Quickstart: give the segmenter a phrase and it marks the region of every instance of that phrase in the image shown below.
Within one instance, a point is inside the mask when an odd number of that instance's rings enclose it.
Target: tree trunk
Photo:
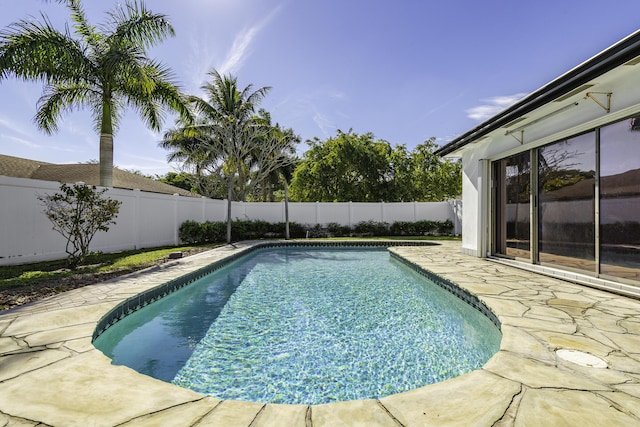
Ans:
[[[232,222],[231,218],[232,198],[233,186],[233,182],[234,174],[230,174],[228,181],[227,212],[227,244],[231,243],[231,222]]]
[[[101,131],[100,135],[99,160],[99,164],[100,186],[105,187],[113,187],[113,129],[111,113],[110,97],[106,93],[103,99],[102,108]]]
[[[284,185],[284,189],[285,217],[285,239],[288,240],[290,239],[289,215],[288,196],[288,185],[285,179]]]
[[[99,164],[100,186],[105,187],[113,187],[113,135],[108,133],[102,133],[100,136],[100,145],[99,149],[100,155]]]

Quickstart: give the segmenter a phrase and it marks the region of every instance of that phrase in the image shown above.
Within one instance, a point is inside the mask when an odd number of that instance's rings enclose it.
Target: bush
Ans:
[[[226,239],[226,222],[212,222],[208,221],[203,224],[202,234],[203,232],[205,242],[213,243],[224,242]]]
[[[364,221],[355,225],[354,229],[355,235],[366,236],[385,236],[389,235],[389,224],[385,222]]]
[[[179,238],[183,243],[192,244],[203,243],[204,241],[203,225],[193,220],[189,220],[182,223],[179,229]]]
[[[232,221],[232,240],[236,241],[258,239],[266,237],[268,234],[272,233],[275,228],[273,224],[260,220],[238,220],[236,221]]]
[[[53,225],[53,229],[66,239],[65,251],[68,255],[67,262],[69,268],[74,269],[85,260],[89,253],[89,246],[96,233],[100,231],[107,232],[112,224],[116,223],[115,219],[118,215],[121,202],[103,196],[107,189],[97,190],[95,186],[89,186],[79,183],[70,185],[62,182],[58,193],[52,195],[36,196],[42,202],[45,208],[44,212]]]
[[[346,237],[350,236],[352,231],[351,227],[343,225],[336,223],[329,223],[326,227],[328,233],[330,237]]]
[[[403,221],[394,222],[390,228],[391,235],[406,236],[430,236],[453,235],[454,231],[454,226],[452,220],[440,221],[420,220],[422,221],[410,222],[401,222]]]
[[[385,222],[365,221],[356,224],[353,228],[335,223],[330,223],[325,226],[319,224],[313,225],[305,225],[294,222],[289,222],[290,238],[317,238],[359,236],[429,236],[453,235],[453,224],[450,220],[442,221],[424,221],[412,222],[395,222],[391,225]],[[200,223],[189,220],[180,225],[179,236],[182,242],[191,244],[206,243],[217,243],[226,241],[226,222],[210,222]],[[232,222],[232,241],[251,240],[269,238],[284,238],[285,230],[285,223],[270,223],[260,220],[237,220]]]

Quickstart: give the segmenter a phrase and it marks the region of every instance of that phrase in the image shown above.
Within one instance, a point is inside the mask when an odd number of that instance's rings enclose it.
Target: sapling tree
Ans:
[[[44,212],[53,224],[53,230],[61,234],[66,240],[67,264],[69,268],[74,269],[83,262],[89,253],[89,245],[95,235],[98,231],[108,231],[111,225],[115,224],[115,219],[118,215],[121,202],[103,196],[107,189],[97,190],[95,186],[89,186],[82,183],[78,183],[71,185],[62,182],[59,193],[44,196],[38,195],[38,199],[44,204]]]

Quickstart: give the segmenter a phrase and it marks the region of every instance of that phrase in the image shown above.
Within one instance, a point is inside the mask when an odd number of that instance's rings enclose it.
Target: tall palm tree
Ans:
[[[199,135],[200,143],[199,150],[205,153],[211,153],[206,156],[211,161],[219,159],[222,163],[222,168],[227,178],[227,242],[231,243],[231,203],[233,199],[234,184],[237,179],[239,191],[237,196],[242,200],[246,193],[246,185],[252,165],[252,152],[256,138],[264,131],[264,127],[254,120],[255,109],[271,88],[263,87],[254,91],[251,84],[240,90],[237,84],[237,77],[220,75],[219,71],[213,70],[207,74],[213,79],[201,87],[205,94],[206,100],[192,95],[188,100],[195,112],[198,121],[195,125],[187,123],[186,129],[191,129]]]
[[[131,0],[107,13],[108,18],[105,24],[97,27],[89,23],[79,0],[58,0],[66,3],[71,15],[75,38],[66,27],[64,32],[55,29],[44,14],[40,23],[24,20],[13,24],[0,32],[0,81],[10,75],[27,80],[42,80],[45,84],[44,92],[38,103],[38,109],[35,119],[37,126],[49,134],[57,131],[57,122],[63,112],[86,106],[90,109],[96,129],[100,135],[100,186],[112,187],[113,159],[113,136],[126,105],[136,109],[148,127],[159,132],[164,113],[164,107],[168,107],[186,118],[189,113],[182,95],[172,80],[172,73],[162,64],[147,57],[147,49],[175,34],[173,28],[165,15],[153,13],[137,0]]]
[[[242,89],[238,88],[236,77],[220,75],[216,70],[212,70],[208,75],[213,79],[202,86],[206,99],[193,96],[187,99],[196,114],[196,120],[184,123],[182,128],[175,130],[197,137],[196,151],[202,154],[198,159],[207,159],[201,166],[216,170],[224,175],[227,181],[227,242],[231,243],[231,203],[234,198],[234,185],[236,189],[235,199],[243,200],[250,189],[283,164],[292,160],[283,156],[277,156],[273,153],[282,153],[286,139],[269,137],[271,126],[255,114],[255,109],[271,88],[265,87],[255,90],[251,84]]]

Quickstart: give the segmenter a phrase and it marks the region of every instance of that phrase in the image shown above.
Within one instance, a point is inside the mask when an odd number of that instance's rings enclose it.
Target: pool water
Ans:
[[[259,250],[128,316],[102,334],[93,344],[118,364],[129,366],[143,373],[217,398],[279,403],[317,404],[344,400],[378,398],[448,379],[480,368],[499,348],[501,333],[491,321],[472,307],[390,256],[386,249],[344,249],[289,247]]]

